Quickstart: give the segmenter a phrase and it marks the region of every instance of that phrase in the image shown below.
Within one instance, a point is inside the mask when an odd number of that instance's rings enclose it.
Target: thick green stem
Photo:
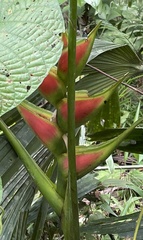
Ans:
[[[68,34],[69,38],[68,47],[68,153],[69,167],[68,184],[67,188],[68,188],[66,201],[68,201],[67,207],[71,209],[65,209],[66,212],[69,212],[66,217],[67,225],[67,229],[65,239],[67,240],[71,239],[72,240],[78,240],[79,238],[79,230],[78,211],[77,190],[77,183],[76,168],[75,147],[75,85],[76,65],[75,61],[76,57],[76,40],[77,18],[77,0],[70,0],[69,21],[69,25]]]
[[[49,203],[50,205],[59,216],[61,215],[61,213],[63,206],[63,201],[62,199],[57,192],[56,192],[54,183],[47,177],[41,169],[31,157],[29,154],[20,142],[11,131],[5,124],[0,117],[0,127],[2,131],[3,131],[7,138],[10,143],[22,161],[27,170],[35,183],[45,198]]]

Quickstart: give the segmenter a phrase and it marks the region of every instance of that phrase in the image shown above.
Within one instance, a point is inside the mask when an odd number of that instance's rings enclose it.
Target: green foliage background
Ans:
[[[96,39],[88,62],[93,68],[87,65],[84,70],[80,81],[76,83],[76,90],[87,89],[91,95],[102,91],[114,83],[113,78],[119,79],[129,72],[124,82],[130,87],[122,85],[110,101],[108,108],[99,114],[96,119],[86,125],[86,133],[88,137],[85,142],[90,145],[90,141],[104,141],[115,136],[132,124],[134,120],[142,116],[142,75],[143,71],[142,56],[142,16],[142,1],[99,1],[78,1],[78,28],[80,36],[85,28],[90,29],[101,19],[102,25],[98,33],[98,39]],[[52,66],[56,64],[63,48],[58,35],[64,29],[62,17],[57,1],[37,1],[33,7],[30,0],[21,2],[16,5],[16,1],[4,1],[0,2],[3,11],[1,15],[1,56],[0,74],[1,102],[4,100],[7,104],[1,104],[1,114],[4,121],[11,126],[11,129],[44,171],[53,171],[52,180],[56,180],[56,173],[52,169],[51,163],[53,156],[41,143],[20,117],[17,111],[14,107],[27,97],[37,105],[41,105],[45,108],[54,111],[53,106],[44,102],[40,95],[35,91]],[[106,165],[102,166],[78,181],[78,192],[80,211],[81,239],[124,239],[128,237],[133,238],[134,231],[142,203],[143,192],[142,187],[142,170],[143,158],[142,145],[143,141],[141,128],[134,131],[130,137],[123,142],[110,158]],[[3,196],[1,204],[5,211],[3,218],[3,232],[0,239],[4,240],[13,239],[17,240],[28,239],[39,239],[43,236],[49,239],[55,239],[62,235],[57,219],[51,208],[38,191],[22,165],[20,160],[2,133],[0,139],[0,174],[3,186]],[[45,230],[36,235],[33,234],[37,227],[33,224],[38,220],[40,228]],[[65,4],[62,9],[65,22],[67,21],[66,14],[69,6]],[[142,239],[143,229],[141,224],[137,239]],[[31,14],[33,18],[32,35],[26,40],[31,28]],[[5,84],[9,84],[10,96],[5,90]],[[22,86],[19,91],[19,81],[24,81]],[[20,49],[18,60],[15,53]],[[10,36],[5,42],[2,38],[7,39],[6,34]],[[36,43],[31,47],[31,41]],[[18,88],[17,95],[14,90]],[[31,64],[27,67],[27,61]],[[27,92],[27,86],[31,87]],[[24,56],[25,62],[21,61]],[[64,0],[59,3],[64,4]],[[10,62],[6,61],[8,57]],[[130,86],[135,88],[134,91]],[[108,74],[108,78],[104,73]]]

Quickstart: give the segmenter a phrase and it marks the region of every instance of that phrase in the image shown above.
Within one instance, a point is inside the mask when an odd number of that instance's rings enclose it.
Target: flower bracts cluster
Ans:
[[[53,67],[45,78],[42,83],[39,87],[39,91],[43,96],[47,100],[56,108],[56,115],[53,122],[53,113],[51,112],[36,106],[26,101],[25,101],[18,106],[18,110],[28,124],[39,138],[59,160],[58,161],[64,176],[67,176],[68,168],[67,150],[66,145],[63,139],[63,135],[67,132],[67,123],[68,113],[66,91],[67,84],[68,64],[68,39],[67,34],[62,34],[63,46],[63,51],[58,63],[57,67]],[[100,94],[93,96],[89,96],[87,91],[82,91],[76,92],[75,103],[75,124],[77,128],[92,118],[95,117],[99,110],[105,105],[109,98],[120,83],[120,81],[106,91]],[[116,144],[108,143],[108,145],[97,148],[92,146],[93,147],[76,147],[76,162],[77,176],[80,177],[84,175],[100,164],[107,157],[108,157],[116,146]],[[76,77],[80,75],[87,61],[91,51],[94,41],[96,34],[100,24],[98,24],[92,31],[86,39],[85,38],[77,42],[76,51]]]

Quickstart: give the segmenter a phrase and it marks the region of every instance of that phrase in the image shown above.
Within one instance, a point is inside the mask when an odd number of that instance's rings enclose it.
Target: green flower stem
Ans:
[[[141,222],[143,215],[143,208],[142,206],[141,211],[137,220],[136,226],[133,239],[134,240],[138,239],[137,238],[138,233]]]
[[[78,240],[79,238],[79,226],[78,211],[77,190],[77,183],[76,168],[75,147],[75,85],[76,65],[75,61],[76,55],[76,40],[77,18],[77,0],[70,0],[69,9],[69,19],[68,38],[69,42],[68,43],[68,78],[67,76],[68,82],[68,152],[69,170],[67,188],[68,188],[67,193],[67,195],[65,199],[65,203],[64,203],[67,208],[64,208],[65,212],[66,230],[66,234],[64,230],[65,238],[67,240]]]
[[[12,132],[5,124],[1,118],[0,119],[0,127],[6,136],[8,140],[18,155],[32,178],[34,182],[45,198],[49,203],[50,205],[59,216],[61,215],[61,213],[63,206],[63,201],[62,199],[57,192],[56,192],[54,183],[47,177],[41,169],[35,162],[20,142],[15,136]]]

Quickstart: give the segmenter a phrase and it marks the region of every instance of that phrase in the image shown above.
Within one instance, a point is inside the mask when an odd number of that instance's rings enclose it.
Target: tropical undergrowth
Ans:
[[[90,56],[85,56],[77,62],[76,81],[75,87],[76,91],[77,115],[82,109],[79,104],[81,100],[85,100],[84,105],[89,100],[94,101],[101,97],[102,101],[100,111],[92,114],[83,120],[84,115],[77,121],[75,135],[77,154],[80,158],[88,147],[92,155],[94,146],[98,147],[103,146],[104,150],[97,163],[91,167],[87,165],[85,169],[79,167],[77,171],[77,177],[80,235],[80,239],[100,239],[104,240],[113,239],[132,239],[137,236],[138,231],[136,224],[142,206],[143,188],[142,172],[143,156],[142,146],[143,142],[142,121],[138,124],[138,129],[133,129],[132,124],[142,117],[142,71],[143,67],[142,60],[142,33],[140,29],[142,22],[142,17],[140,1],[126,1],[111,1],[107,3],[103,1],[95,1],[95,5],[79,0],[78,9],[77,39],[82,39],[76,47],[86,44],[92,38],[90,34],[92,29],[96,29],[97,37],[93,44]],[[32,172],[33,181],[26,172],[15,152],[4,136],[1,136],[1,147],[2,158],[1,165],[4,190],[1,213],[3,221],[3,228],[2,239],[34,239],[65,239],[71,236],[70,227],[74,225],[74,220],[69,227],[69,220],[73,218],[73,212],[68,213],[67,209],[73,207],[70,200],[70,188],[67,182],[67,169],[62,169],[63,178],[60,171],[63,162],[67,164],[67,148],[62,139],[63,133],[66,140],[68,128],[66,113],[61,111],[67,103],[69,87],[67,83],[68,70],[63,68],[62,57],[67,54],[68,37],[65,33],[63,37],[64,48],[59,46],[62,56],[58,63],[57,59],[50,64],[48,77],[58,85],[57,92],[53,94],[49,93],[45,100],[44,88],[38,89],[44,97],[43,99],[36,91],[32,96],[29,92],[33,86],[26,82],[23,86],[24,97],[30,95],[28,99],[33,105],[25,101],[21,103],[21,99],[18,100],[17,108],[26,121],[34,130],[49,150],[41,144],[20,117],[18,112],[15,108],[2,117],[3,121],[8,125],[30,154],[38,163],[44,174],[34,165],[35,171],[39,170],[40,181],[36,180],[36,173]],[[42,49],[45,43],[43,39],[50,38],[48,30],[41,40],[39,31],[36,40],[32,38],[33,42],[38,40],[33,58],[38,54],[37,45]],[[60,1],[66,27],[70,21],[68,13],[70,7],[64,1]],[[35,80],[40,75],[41,84],[46,75],[45,68],[38,68],[36,78],[33,73],[29,72],[30,79]],[[8,85],[13,81],[13,65],[9,75],[6,68],[2,70],[2,75]],[[43,124],[50,133],[50,129],[56,130],[56,136],[46,135],[44,131],[38,135]],[[40,54],[39,66],[43,66],[51,56]],[[131,131],[128,137],[124,136],[116,147],[116,140],[130,127]],[[50,54],[59,43],[54,34],[57,45],[50,42]],[[51,189],[50,195],[43,187],[42,181]],[[29,172],[29,161],[22,160]],[[55,50],[52,56],[58,58],[59,53]],[[8,136],[6,127],[1,123],[2,128]],[[142,236],[142,226],[138,235],[139,240]],[[32,119],[38,119],[39,127],[35,128],[37,122]],[[23,159],[22,153],[18,151],[19,157]],[[112,148],[106,148],[106,141]],[[33,185],[34,180],[40,191]],[[8,163],[4,165],[5,159],[9,159]],[[7,103],[14,95],[10,98],[6,97]],[[37,20],[40,15],[37,10]],[[26,69],[29,71],[29,61]],[[26,158],[30,159],[29,155],[25,155]],[[29,11],[27,6],[25,13]],[[67,60],[64,64],[67,68]],[[5,111],[4,105],[1,111]],[[61,215],[61,209],[65,213]],[[35,89],[36,82],[33,83]],[[52,193],[53,198],[49,197]],[[63,199],[65,200],[63,208]],[[7,80],[10,75],[11,79]],[[80,146],[84,144],[84,148]]]

